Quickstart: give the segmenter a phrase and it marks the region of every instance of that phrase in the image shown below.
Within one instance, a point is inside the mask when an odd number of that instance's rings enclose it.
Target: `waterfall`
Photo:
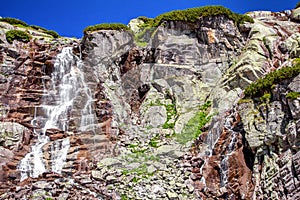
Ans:
[[[36,143],[31,146],[31,150],[20,162],[17,168],[21,173],[21,177],[20,181],[22,181],[29,177],[37,178],[40,175],[45,172],[52,172],[61,173],[64,164],[66,160],[67,154],[70,147],[70,141],[68,137],[62,139],[58,139],[54,141],[50,141],[50,138],[46,134],[46,132],[49,128],[66,132],[69,131],[69,123],[72,119],[77,126],[75,130],[82,131],[94,131],[95,115],[92,107],[93,101],[93,97],[90,89],[85,81],[83,69],[84,67],[83,62],[77,56],[72,53],[72,47],[62,48],[62,52],[58,54],[54,65],[54,69],[52,73],[49,87],[47,89],[45,81],[43,81],[44,93],[42,100],[42,104],[39,108],[43,114],[37,116],[37,107],[35,108],[34,115],[34,119],[30,122],[34,128],[34,133],[37,138]],[[50,156],[50,158],[45,158],[44,152],[47,152]]]

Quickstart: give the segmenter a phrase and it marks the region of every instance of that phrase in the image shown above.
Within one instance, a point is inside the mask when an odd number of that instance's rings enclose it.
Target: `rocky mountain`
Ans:
[[[87,28],[82,39],[58,37],[45,29],[0,19],[0,109],[0,199],[293,199],[300,199],[300,171],[299,135],[300,129],[300,26],[299,22],[300,8],[279,12],[258,11],[247,13],[247,16],[239,15],[220,7],[206,7],[182,12],[185,17],[190,11],[203,13],[190,20],[164,18],[166,14],[150,19],[143,17],[131,20],[128,27],[117,25],[103,25]],[[204,14],[205,9],[222,10],[219,14]]]

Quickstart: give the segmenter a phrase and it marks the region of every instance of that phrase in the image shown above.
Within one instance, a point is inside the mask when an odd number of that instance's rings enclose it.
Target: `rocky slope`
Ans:
[[[292,64],[294,58],[299,58],[300,38],[297,10],[277,13],[265,12],[248,13],[254,18],[254,23],[236,24],[225,16],[204,17],[192,24],[180,21],[171,21],[151,30],[152,34],[146,31],[144,37],[148,43],[146,47],[141,47],[136,44],[133,33],[129,31],[106,30],[87,32],[82,40],[63,38],[54,39],[37,31],[26,29],[34,37],[27,44],[16,40],[10,45],[5,38],[5,32],[14,29],[23,29],[0,21],[0,48],[1,132],[0,163],[1,199],[132,199],[299,199],[299,123],[299,96],[291,100],[285,96],[291,92],[300,92],[299,75],[275,85],[268,100],[240,100],[243,96],[243,91],[249,84],[270,72]],[[45,171],[34,178],[31,170],[23,172],[19,164],[40,140],[37,133],[42,127],[34,120],[47,118],[46,108],[62,100],[55,94],[59,87],[52,87],[57,65],[60,69],[64,62],[76,69],[71,77],[82,80],[84,84],[74,89],[79,91],[67,113],[59,121],[67,121],[68,128],[55,128],[44,130],[49,140],[41,148],[39,155],[45,166]],[[93,102],[88,116],[94,118],[90,123],[81,124],[85,102]],[[54,170],[55,155],[62,154],[63,149],[67,149],[66,157],[61,164],[59,172]],[[130,25],[138,35],[141,30],[135,25],[143,22],[135,19]],[[64,47],[72,47],[72,51],[63,58],[61,52]],[[22,172],[31,176],[23,180]],[[53,102],[48,98],[53,93]],[[29,167],[34,167],[34,163],[29,163]],[[64,141],[70,141],[67,147]]]

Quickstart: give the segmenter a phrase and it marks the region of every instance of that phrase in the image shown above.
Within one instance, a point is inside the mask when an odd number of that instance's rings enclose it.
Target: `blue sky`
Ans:
[[[126,0],[83,0],[26,0],[2,0],[0,10],[0,16],[5,17],[12,17],[20,19],[31,25],[36,25],[57,31],[60,35],[72,37],[74,36],[79,38],[82,37],[82,31],[87,26],[102,23],[110,23],[117,22],[127,24],[130,19],[140,16],[154,17],[165,12],[177,9],[183,9],[208,5],[222,5],[230,9],[235,12],[242,13],[255,10],[263,10],[280,11],[294,8],[299,0]]]

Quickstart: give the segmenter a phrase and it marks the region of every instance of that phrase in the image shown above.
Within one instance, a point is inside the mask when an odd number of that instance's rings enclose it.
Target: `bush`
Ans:
[[[5,33],[6,35],[6,40],[10,43],[11,43],[15,40],[16,40],[27,43],[28,42],[30,41],[31,37],[30,35],[23,31],[19,30],[10,30]]]
[[[289,92],[286,96],[287,99],[295,100],[296,99],[299,97],[300,97],[300,93],[298,92]]]
[[[5,17],[7,18],[0,18],[0,21],[6,22],[12,25],[21,25],[26,27],[30,26],[28,24],[23,21],[20,20],[15,18]]]
[[[243,15],[235,13],[230,10],[229,9],[222,6],[203,6],[205,7],[200,7],[192,8],[184,10],[176,10],[162,14],[154,18],[153,26],[158,26],[162,24],[163,22],[168,21],[177,21],[196,22],[200,17],[215,16],[224,15],[235,22],[237,24],[243,23],[247,21],[252,23],[254,22],[252,18],[247,15]]]
[[[52,30],[48,30],[45,28],[38,26],[34,25],[30,25],[30,27],[38,31],[40,31],[47,34],[52,36],[54,38],[58,38],[59,36],[59,35],[56,31]]]
[[[46,31],[48,30],[44,28],[36,25],[30,25],[30,27],[34,29],[40,31],[38,30]]]
[[[149,18],[144,16],[139,16],[141,17],[136,18],[142,20],[144,23],[149,24],[153,22],[153,18]]]
[[[113,23],[111,24],[98,24],[93,26],[89,26],[84,29],[84,34],[85,34],[90,31],[105,30],[129,30],[129,29],[126,25],[118,23]]]
[[[54,38],[58,38],[59,36],[60,35],[56,32],[52,30],[47,30],[43,32],[45,33],[52,36]]]
[[[255,82],[251,83],[248,87],[245,88],[244,93],[246,98],[248,97],[252,98],[259,97],[265,94],[266,93],[271,93],[272,85],[277,84],[283,80],[292,78],[296,76],[300,73],[300,63],[298,60],[297,63],[293,65],[295,66],[289,67],[285,67],[277,70],[268,74],[264,77],[259,79]]]
[[[300,2],[298,2],[295,7],[295,9],[300,7]]]

